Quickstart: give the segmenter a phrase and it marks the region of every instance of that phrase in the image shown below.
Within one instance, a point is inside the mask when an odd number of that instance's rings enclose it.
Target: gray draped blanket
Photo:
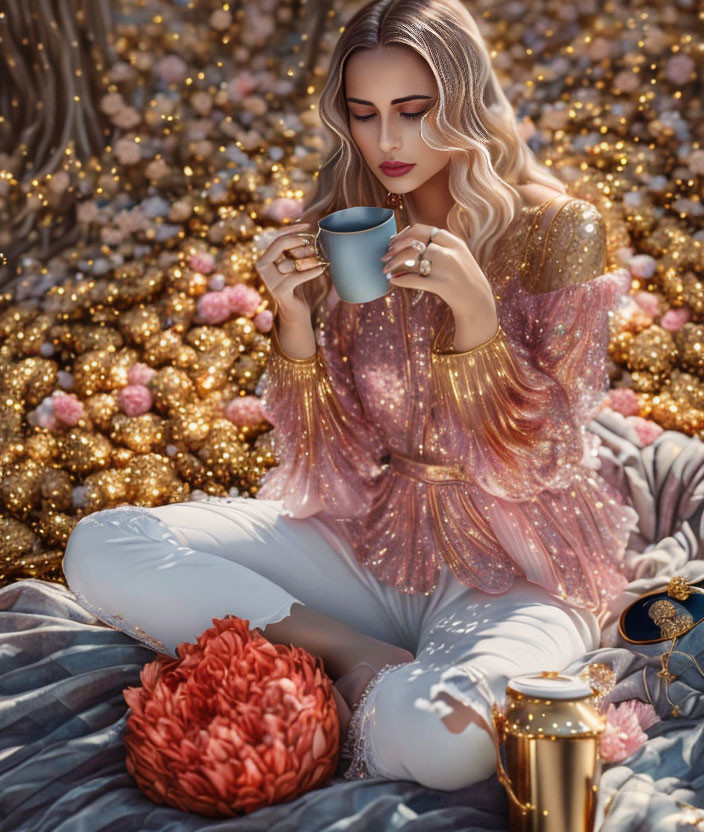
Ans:
[[[194,832],[198,830],[244,830],[248,832],[302,830],[397,830],[482,832],[508,829],[508,801],[495,776],[468,789],[449,792],[430,790],[412,782],[380,780],[344,781],[339,775],[328,785],[287,804],[273,806],[240,818],[217,820],[154,804],[142,795],[125,769],[123,739],[127,710],[121,690],[139,684],[139,671],[156,654],[121,632],[100,625],[63,586],[37,580],[23,580],[0,589],[0,832]],[[648,743],[627,761],[607,767],[602,777],[596,828],[604,832],[683,832],[704,826],[704,803],[704,679],[687,654],[691,654],[704,669],[704,626],[696,627],[680,640],[680,653],[670,664],[678,678],[670,685],[670,698],[680,706],[680,716],[673,719],[658,672],[663,643],[634,648],[620,641],[614,620],[604,627],[602,646],[565,668],[574,674],[593,661],[607,662],[616,670],[618,682],[608,699],[651,698],[662,720],[648,730]],[[673,432],[663,432],[653,444],[643,449],[625,418],[605,408],[589,426],[600,438],[601,473],[638,509],[640,532],[630,540],[626,561],[633,577],[623,601],[664,584],[672,573],[696,580],[704,576],[701,541],[704,506],[704,443]]]

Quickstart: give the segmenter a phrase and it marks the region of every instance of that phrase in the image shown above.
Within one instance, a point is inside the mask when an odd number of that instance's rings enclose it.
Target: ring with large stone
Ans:
[[[431,262],[427,259],[423,259],[419,261],[420,276],[429,276],[431,269]]]
[[[411,240],[410,246],[418,250],[420,253],[424,252],[426,248],[426,244],[419,240]]]

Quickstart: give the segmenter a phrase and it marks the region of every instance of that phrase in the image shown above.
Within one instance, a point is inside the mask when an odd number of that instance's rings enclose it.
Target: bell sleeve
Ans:
[[[438,339],[432,349],[431,364],[436,407],[436,430],[443,435],[442,445],[486,491],[507,499],[522,500],[542,490],[566,487],[573,476],[572,466],[580,462],[584,454],[586,425],[608,391],[607,348],[610,335],[610,315],[631,283],[627,270],[605,273],[605,225],[594,205],[575,198],[566,202],[554,216],[527,273],[507,281],[497,299],[498,330],[490,340],[471,350],[459,352],[452,350],[452,338]]]
[[[339,300],[331,312],[326,312],[316,331],[317,351],[307,359],[292,358],[282,348],[278,337],[276,319],[272,332],[271,347],[265,372],[261,403],[266,417],[273,425],[273,443],[278,465],[268,471],[262,479],[256,497],[261,499],[283,500],[283,515],[301,519],[322,512],[332,518],[347,518],[357,516],[367,511],[373,499],[376,478],[384,472],[378,462],[385,452],[382,433],[366,417],[355,387],[349,359],[355,311]]]

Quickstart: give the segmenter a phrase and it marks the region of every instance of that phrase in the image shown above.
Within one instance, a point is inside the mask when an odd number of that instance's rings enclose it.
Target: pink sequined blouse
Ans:
[[[274,328],[261,403],[271,424],[278,465],[265,474],[256,498],[283,500],[284,515],[300,518],[316,516],[349,541],[359,561],[380,580],[408,593],[433,593],[444,560],[459,582],[493,594],[505,592],[520,575],[574,604],[601,612],[626,583],[620,564],[630,531],[636,528],[637,514],[595,470],[597,437],[585,428],[608,391],[607,354],[609,315],[631,282],[626,270],[604,273],[605,229],[602,217],[591,203],[561,195],[539,206],[524,208],[485,274],[493,287],[499,322],[496,336],[473,350],[454,351],[454,318],[448,305],[436,293],[394,287],[382,298],[360,305],[333,300],[316,325],[317,354],[296,360],[283,352]]]

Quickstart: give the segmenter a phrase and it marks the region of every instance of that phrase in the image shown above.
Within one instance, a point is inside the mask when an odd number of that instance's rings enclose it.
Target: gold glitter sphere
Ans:
[[[198,401],[189,401],[172,412],[167,423],[169,440],[175,444],[185,444],[187,448],[192,450],[199,448],[210,432],[211,418],[207,405]]]
[[[702,354],[704,347],[704,325],[687,322],[675,334],[674,340],[679,351],[682,367],[696,374],[700,377],[704,377],[704,358]]]
[[[183,500],[188,493],[187,489],[179,479],[173,466],[168,458],[151,453],[137,455],[132,459],[125,470],[130,502],[140,505],[152,506]]]
[[[125,470],[110,468],[89,475],[83,483],[86,488],[84,509],[87,514],[105,508],[113,507],[127,501],[129,492],[128,474]]]
[[[44,471],[44,466],[32,459],[26,459],[6,467],[0,482],[0,493],[4,507],[17,518],[24,519],[32,509],[39,508],[41,501],[41,482]]]
[[[25,443],[27,454],[32,458],[38,462],[48,462],[54,459],[58,452],[58,444],[55,436],[48,431],[41,429],[37,429],[37,431],[28,436]]]
[[[43,472],[40,483],[41,495],[51,509],[61,511],[70,511],[73,507],[72,499],[73,483],[72,479],[68,473],[62,469],[58,468],[48,468]]]
[[[100,430],[106,432],[110,430],[113,416],[120,411],[117,399],[115,395],[111,393],[99,393],[87,398],[84,402],[84,406],[87,414],[92,423]]]
[[[144,342],[144,350],[142,361],[152,367],[157,368],[167,363],[175,361],[183,344],[180,335],[173,330],[168,330],[154,334]]]
[[[61,462],[73,475],[86,475],[108,466],[112,451],[111,443],[105,436],[87,431],[79,428],[73,428],[59,439],[60,450],[59,455]]]
[[[183,370],[168,366],[157,371],[156,375],[152,378],[148,385],[153,395],[154,405],[160,412],[167,414],[173,410],[182,406],[185,402],[192,401],[195,397],[195,387],[187,373]]]
[[[162,328],[159,316],[154,310],[142,307],[136,307],[129,310],[122,315],[119,322],[120,331],[132,344],[142,345],[152,336],[161,331]]]
[[[646,371],[660,378],[670,374],[677,358],[677,350],[672,334],[658,325],[652,325],[633,337],[628,347],[626,364],[631,371]]]
[[[126,446],[134,452],[144,454],[162,447],[164,438],[164,421],[156,414],[150,412],[132,417],[119,413],[113,417],[110,437],[113,442]]]

